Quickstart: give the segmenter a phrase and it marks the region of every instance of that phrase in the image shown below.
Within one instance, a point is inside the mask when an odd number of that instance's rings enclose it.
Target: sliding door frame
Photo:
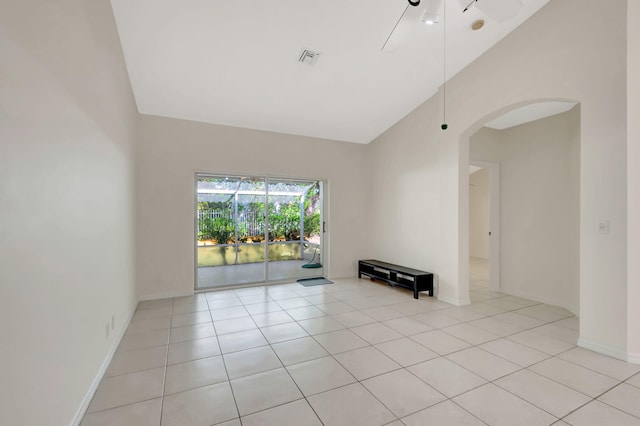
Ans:
[[[319,261],[322,265],[323,274],[329,277],[329,266],[328,245],[329,235],[328,231],[329,201],[329,179],[309,177],[287,177],[272,175],[266,175],[258,176],[251,174],[209,172],[195,171],[194,175],[193,198],[194,199],[192,216],[194,220],[194,231],[193,235],[194,251],[193,263],[194,267],[194,292],[203,292],[223,289],[249,287],[259,285],[277,284],[290,281],[290,279],[269,280],[269,242],[268,238],[269,228],[269,183],[274,181],[281,182],[301,182],[318,183],[320,188],[320,242]],[[198,268],[198,180],[203,177],[223,178],[227,177],[232,179],[247,178],[265,180],[265,191],[264,252],[264,272],[263,281],[250,282],[234,284],[228,284],[217,287],[205,287],[199,288]],[[301,209],[301,222],[304,217],[304,213]],[[236,238],[237,242],[237,225],[236,228]]]

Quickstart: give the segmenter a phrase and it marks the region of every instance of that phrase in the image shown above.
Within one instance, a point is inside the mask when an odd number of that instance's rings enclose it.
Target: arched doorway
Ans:
[[[489,289],[565,308],[579,315],[579,263],[580,121],[580,111],[577,102],[564,99],[543,99],[515,104],[483,117],[463,133],[460,140],[460,172],[459,188],[460,240],[459,275],[461,283],[469,283],[471,276],[469,264],[470,253],[470,186],[469,173],[463,173],[473,161],[501,164],[499,187],[492,190],[500,194],[499,210],[501,218],[497,229],[494,223],[490,229],[493,246],[502,248],[491,255],[489,266],[493,274],[499,274],[499,279],[493,276],[493,283],[500,282],[500,288]],[[467,284],[467,291],[472,301],[477,288]],[[564,104],[565,110],[558,109]]]

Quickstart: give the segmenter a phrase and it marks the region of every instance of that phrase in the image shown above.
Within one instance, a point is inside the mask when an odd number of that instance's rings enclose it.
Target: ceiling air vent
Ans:
[[[305,49],[301,53],[298,60],[299,62],[304,63],[309,65],[313,65],[317,60],[320,55],[320,53],[311,51]]]

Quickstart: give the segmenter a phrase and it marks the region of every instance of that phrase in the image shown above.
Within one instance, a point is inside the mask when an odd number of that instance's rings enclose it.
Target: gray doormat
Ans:
[[[304,286],[314,286],[319,285],[332,284],[333,282],[323,277],[317,277],[313,278],[310,278],[298,279],[297,282]]]

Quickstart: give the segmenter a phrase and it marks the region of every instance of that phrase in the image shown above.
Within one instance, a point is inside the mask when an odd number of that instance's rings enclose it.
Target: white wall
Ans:
[[[483,128],[471,137],[470,159],[499,162],[501,170],[500,195],[500,208],[501,290],[507,293],[565,307],[577,314],[579,303],[579,156],[579,106],[568,112],[497,132]],[[470,224],[472,219],[470,204]]]
[[[372,233],[383,233],[389,223],[400,243],[398,252],[391,253],[387,246],[375,246],[374,257],[389,257],[418,268],[433,269],[439,276],[440,298],[460,304],[468,303],[468,138],[485,122],[516,106],[540,100],[568,99],[581,102],[580,241],[580,344],[620,357],[625,357],[627,336],[626,147],[626,1],[554,0],[448,82],[446,94],[449,130],[443,132],[439,127],[441,94],[426,102],[372,143],[372,167],[385,170],[385,180],[405,184],[400,194],[389,192],[389,205],[397,205],[388,214],[373,216]],[[604,219],[610,221],[612,231],[606,235],[597,234],[597,222]],[[419,223],[424,231],[419,240],[410,239],[411,231]],[[389,163],[390,151],[402,153],[401,162]]]
[[[374,172],[371,177],[371,186],[375,191],[368,202],[368,209],[371,219],[370,233],[374,238],[370,249],[371,257],[393,263],[441,274],[441,269],[438,265],[439,253],[448,249],[452,241],[441,236],[441,215],[440,200],[442,167],[439,163],[438,141],[430,136],[432,128],[439,128],[440,124],[437,104],[428,101],[369,145],[370,167]],[[450,278],[445,274],[447,287]]]
[[[240,175],[309,178],[328,180],[327,200],[328,204],[328,275],[332,277],[352,276],[356,274],[358,257],[366,251],[366,239],[368,235],[366,203],[367,199],[368,175],[365,145],[352,144],[164,118],[141,116],[137,167],[137,200],[138,293],[142,299],[192,294],[194,286],[194,177],[196,172],[203,172]]]
[[[469,177],[469,256],[489,259],[489,170],[485,168],[474,172]]]
[[[627,68],[627,82],[628,86],[627,99],[627,119],[628,139],[627,156],[628,178],[628,219],[629,223],[628,238],[628,349],[628,356],[633,362],[640,363],[640,261],[640,206],[640,123],[638,119],[640,115],[640,2],[631,0],[628,4],[628,20],[627,29],[628,33],[627,46],[628,57]]]
[[[62,0],[58,1],[3,2],[0,20],[0,333],[0,403],[1,423],[9,425],[68,425],[76,417],[103,363],[114,346],[136,304],[133,268],[133,144],[135,109],[109,1]],[[105,326],[114,314],[116,318],[115,328],[107,340]]]

